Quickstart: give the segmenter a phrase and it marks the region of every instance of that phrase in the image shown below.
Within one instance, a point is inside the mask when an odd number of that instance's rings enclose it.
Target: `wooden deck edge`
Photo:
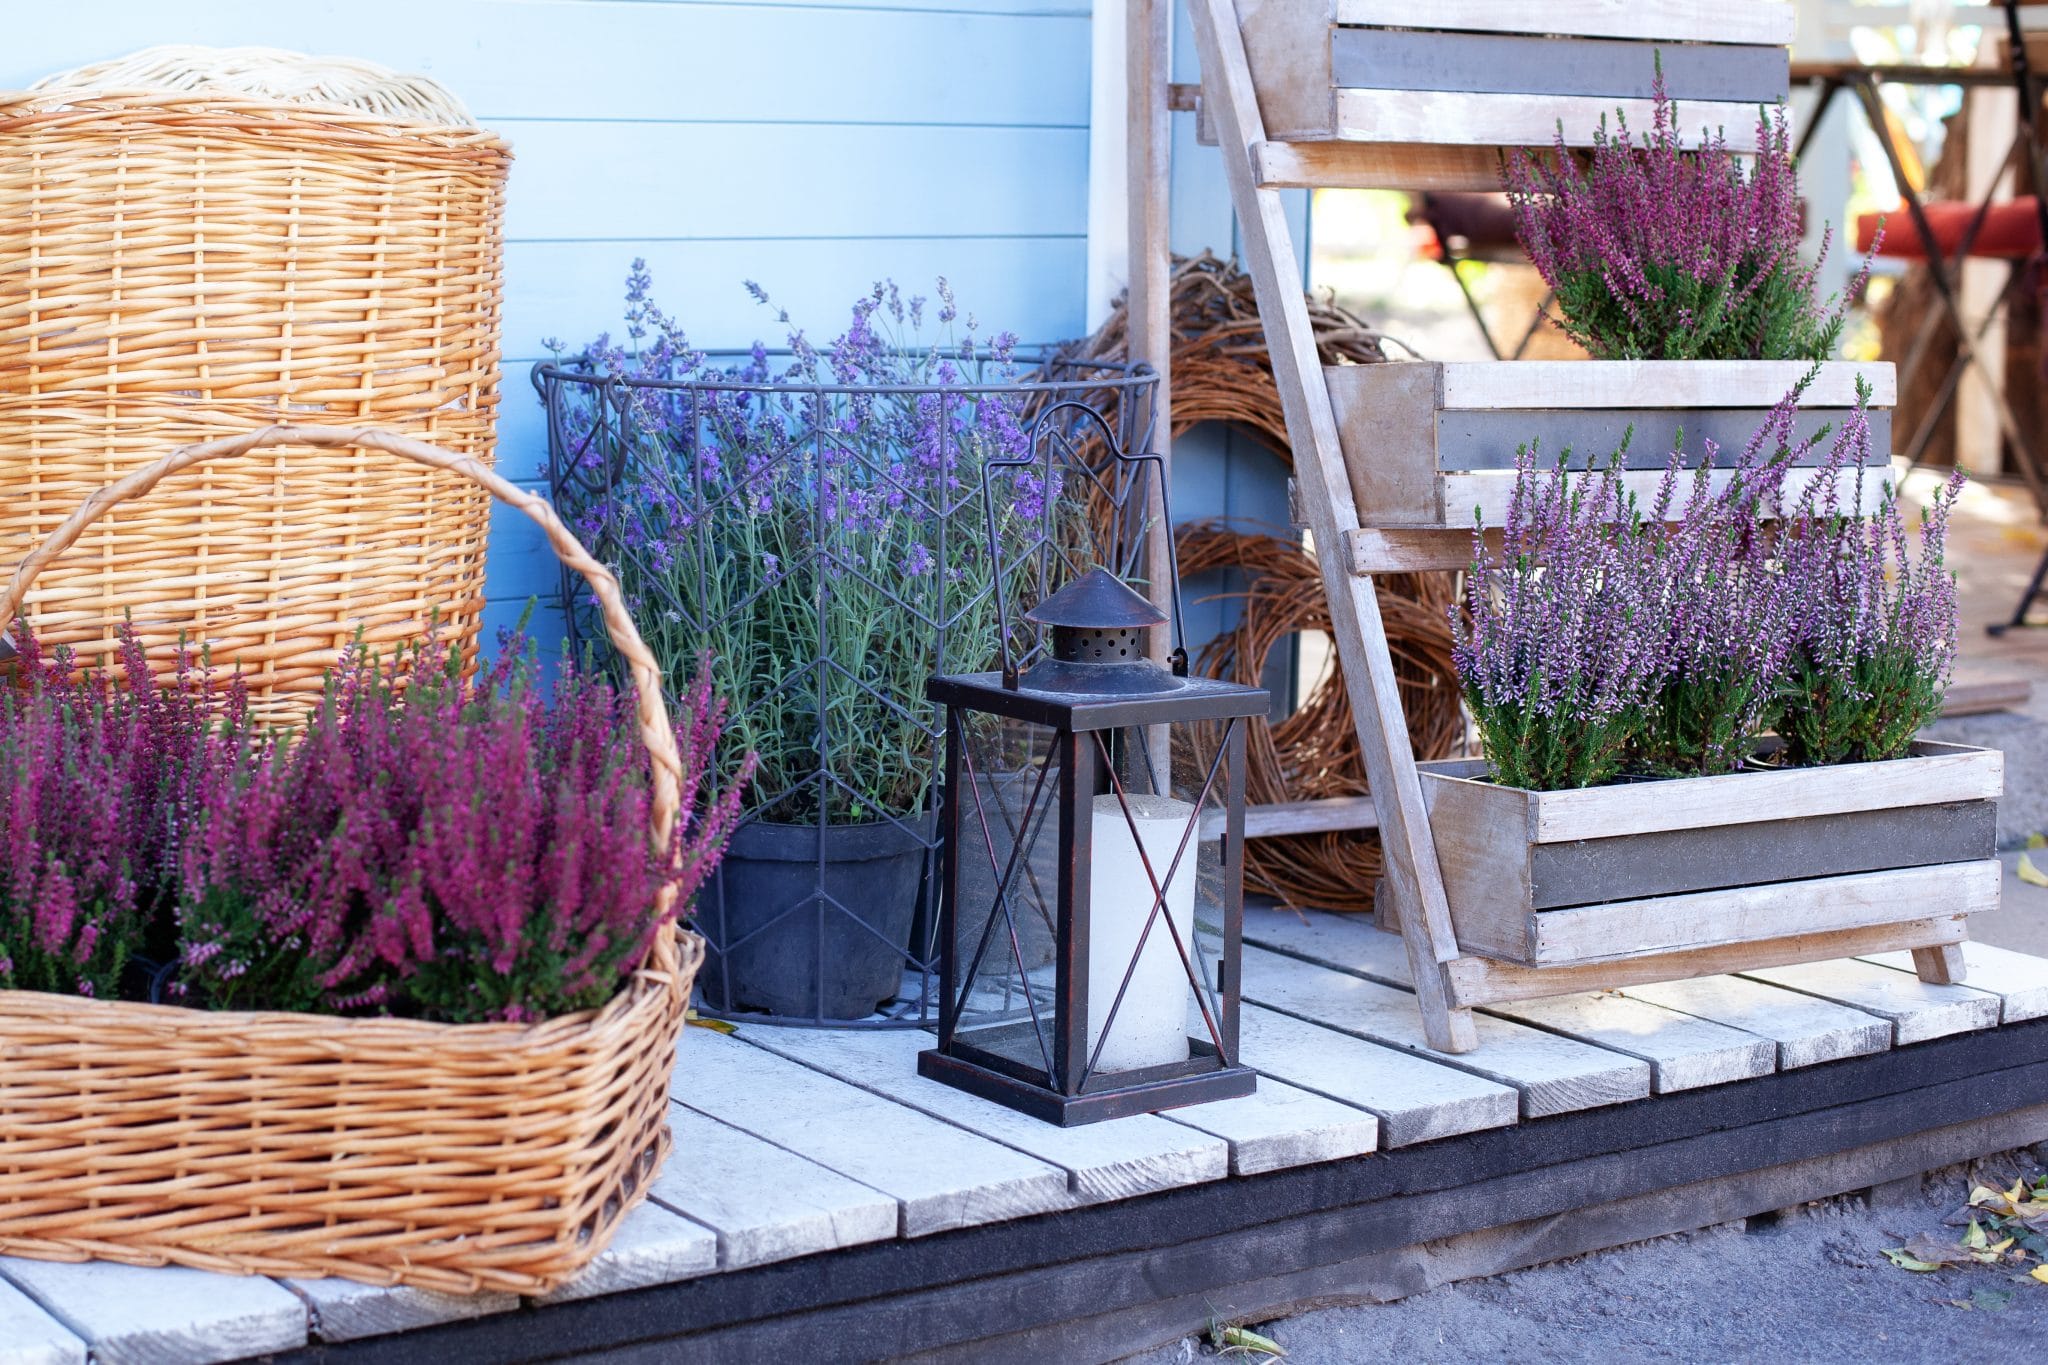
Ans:
[[[678,1349],[723,1361],[907,1359],[1041,1362],[1054,1339],[1062,1359],[1111,1359],[1200,1329],[1214,1310],[1258,1317],[1328,1302],[1401,1296],[1438,1281],[1486,1274],[1859,1189],[2005,1148],[2048,1139],[2048,1018],[1765,1077],[1495,1129],[1361,1158],[1234,1179],[1064,1213],[867,1246],[632,1292],[273,1357],[276,1361],[403,1362],[580,1358],[671,1360]]]

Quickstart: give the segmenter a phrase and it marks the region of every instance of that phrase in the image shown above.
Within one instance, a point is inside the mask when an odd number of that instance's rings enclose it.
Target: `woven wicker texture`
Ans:
[[[190,50],[57,78],[42,91],[0,98],[0,314],[0,555],[21,555],[91,491],[177,447],[281,421],[376,425],[489,460],[498,396],[502,215],[508,149],[475,127],[395,119],[332,101],[468,120],[457,105],[416,82],[315,61],[303,74],[301,103],[220,89],[221,84],[287,89],[290,62],[231,53],[212,77]],[[260,711],[287,716],[304,703],[359,625],[379,644],[418,637],[437,611],[450,644],[469,647],[481,618],[489,498],[463,480],[364,450],[275,447],[266,458],[173,479],[156,499],[103,521],[42,579],[26,605],[38,635],[89,656],[110,652],[124,613],[165,666],[181,633],[248,677]],[[93,86],[94,78],[159,80],[193,89],[118,90]]]
[[[663,934],[627,989],[602,1009],[530,1025],[461,1025],[268,1013],[227,1013],[0,990],[0,1253],[64,1260],[103,1259],[254,1273],[344,1277],[459,1292],[493,1289],[539,1294],[561,1283],[601,1251],[623,1213],[643,1196],[669,1145],[668,1094],[690,986],[704,949],[695,934]],[[653,761],[652,840],[665,849],[677,818],[680,763],[655,661],[627,616],[615,578],[581,546],[548,505],[468,457],[376,430],[279,427],[183,449],[93,495],[20,564],[0,601],[0,617],[11,611],[39,572],[115,507],[202,463],[271,448],[372,450],[465,480],[535,519],[561,561],[588,581],[636,689],[638,726]]]
[[[1205,421],[1229,422],[1255,435],[1291,467],[1291,448],[1251,277],[1235,265],[1205,253],[1177,260],[1171,277],[1172,425],[1176,436]],[[1184,526],[1177,541],[1183,574],[1238,568],[1245,576],[1242,625],[1206,650],[1198,666],[1207,674],[1254,684],[1270,647],[1296,631],[1328,631],[1328,610],[1315,564],[1300,546],[1271,536]],[[1342,676],[1333,674],[1318,685],[1296,713],[1275,727],[1254,721],[1248,747],[1248,797],[1258,804],[1366,794],[1363,765]],[[1459,694],[1448,656],[1449,630],[1443,614],[1454,590],[1453,575],[1381,576],[1375,579],[1417,755],[1424,758],[1454,754],[1462,741]],[[1290,904],[1340,910],[1368,910],[1381,865],[1377,834],[1346,832],[1257,838],[1245,845],[1247,885]],[[1310,297],[1309,311],[1321,359],[1327,364],[1380,362],[1382,334],[1326,297]],[[1122,358],[1127,342],[1127,314],[1122,300],[1099,331],[1073,349],[1078,358]]]
[[[1243,577],[1242,589],[1213,597],[1234,599],[1241,609],[1238,625],[1204,646],[1192,667],[1202,675],[1259,686],[1273,649],[1298,632],[1330,633],[1329,609],[1317,561],[1299,542],[1210,524],[1184,525],[1176,540],[1184,574],[1236,569]],[[1449,757],[1462,749],[1465,725],[1451,657],[1452,637],[1447,615],[1455,585],[1451,574],[1378,575],[1375,581],[1411,742],[1419,758]],[[1247,746],[1247,798],[1265,804],[1369,794],[1349,697],[1333,660],[1296,711],[1278,722],[1252,721]],[[1350,831],[1257,838],[1244,846],[1247,885],[1290,905],[1345,911],[1370,911],[1383,860],[1377,833]]]

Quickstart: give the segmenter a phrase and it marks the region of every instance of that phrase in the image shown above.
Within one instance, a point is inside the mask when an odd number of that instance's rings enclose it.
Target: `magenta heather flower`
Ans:
[[[1602,122],[1588,163],[1566,150],[1562,129],[1550,156],[1517,150],[1503,166],[1503,183],[1515,212],[1522,245],[1556,295],[1562,329],[1598,359],[1823,359],[1832,354],[1842,331],[1845,305],[1838,299],[1825,309],[1814,299],[1819,262],[1803,263],[1798,250],[1804,231],[1785,111],[1759,112],[1757,155],[1748,159],[1731,152],[1719,131],[1687,151],[1678,132],[1678,108],[1666,95],[1659,65],[1652,129],[1637,142],[1618,112],[1613,135]],[[1868,260],[1849,294],[1860,291]]]
[[[182,985],[214,1006],[398,1014],[453,1022],[536,1019],[600,1004],[615,994],[669,920],[654,909],[664,886],[685,906],[722,853],[748,771],[718,792],[706,785],[724,713],[703,679],[684,696],[682,820],[667,851],[651,847],[649,761],[634,732],[632,704],[600,681],[570,672],[544,697],[524,648],[506,648],[493,668],[468,683],[434,645],[382,665],[356,651],[337,669],[324,704],[300,736],[238,736],[230,759],[211,765],[191,835],[181,846],[177,894]]]

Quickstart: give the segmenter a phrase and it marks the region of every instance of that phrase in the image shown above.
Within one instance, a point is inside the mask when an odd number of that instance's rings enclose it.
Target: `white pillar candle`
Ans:
[[[1116,794],[1096,796],[1093,807],[1091,860],[1089,869],[1088,1048],[1093,1057],[1154,903],[1153,878],[1164,881],[1195,810],[1194,805],[1165,796],[1128,795],[1129,819]],[[1123,1071],[1187,1061],[1189,1054],[1187,1020],[1193,990],[1165,918],[1169,913],[1193,962],[1193,904],[1197,875],[1198,833],[1189,843],[1166,889],[1166,910],[1153,923],[1096,1065],[1098,1072]],[[1152,869],[1150,878],[1131,831],[1134,823]]]

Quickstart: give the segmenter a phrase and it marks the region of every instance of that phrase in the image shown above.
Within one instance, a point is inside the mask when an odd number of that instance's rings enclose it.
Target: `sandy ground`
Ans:
[[[2048,1361],[2048,1287],[1989,1267],[1917,1275],[1891,1266],[1882,1253],[1918,1232],[1944,1232],[1943,1218],[1964,1204],[1972,1177],[2010,1178],[2048,1163],[2047,1145],[1875,1191],[1439,1289],[1393,1303],[1315,1311],[1257,1327],[1284,1347],[1292,1365],[1389,1360],[1416,1362],[1734,1361],[1767,1365],[1915,1365],[1919,1362]],[[2037,684],[2034,699],[2020,711],[1941,721],[1935,737],[2001,748],[2009,761],[1999,829],[2007,873],[2002,910],[1972,919],[1973,938],[2048,957],[2048,889],[2021,883],[2012,873],[2027,835],[2048,832],[2048,627],[1990,637],[1983,626],[2008,617],[2047,541],[2023,492],[1978,486],[1967,493],[1953,534],[1951,562],[1959,572],[1964,620],[1959,678],[2024,677]],[[1192,1339],[1133,1359],[1148,1365],[1179,1365],[1216,1356],[1207,1343]],[[2048,850],[2034,856],[2048,872]],[[2035,614],[2048,622],[2048,601]]]
[[[1288,1365],[1338,1365],[1379,1360],[1451,1365],[1466,1361],[1565,1362],[1736,1361],[1764,1365],[1897,1365],[2048,1359],[2048,1288],[2006,1268],[1977,1267],[1922,1274],[1897,1269],[1882,1254],[1918,1232],[1958,1237],[1942,1220],[1965,1202],[1972,1179],[1987,1183],[2042,1169],[2048,1147],[1933,1173],[1907,1191],[1892,1187],[1424,1293],[1394,1303],[1323,1310],[1255,1327],[1284,1348]],[[1170,1365],[1218,1358],[1207,1342],[1192,1338],[1132,1359],[1147,1365]]]

